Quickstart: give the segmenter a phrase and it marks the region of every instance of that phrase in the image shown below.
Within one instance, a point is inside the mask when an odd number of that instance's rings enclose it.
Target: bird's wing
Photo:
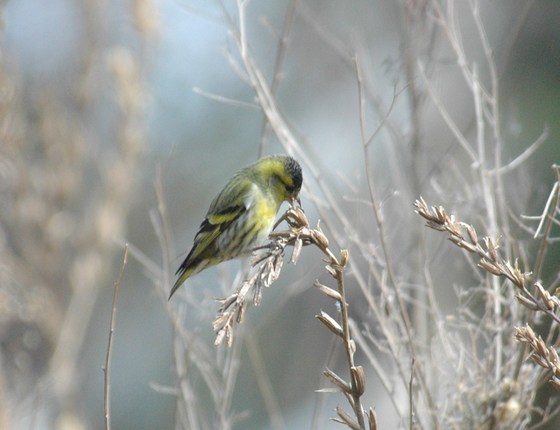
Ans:
[[[193,247],[182,264],[177,271],[177,273],[184,271],[194,262],[202,258],[210,257],[215,251],[213,245],[222,232],[226,230],[247,208],[243,205],[228,207],[220,213],[208,214],[201,224],[195,237]]]
[[[229,183],[224,189],[212,202],[205,219],[203,220],[195,237],[193,246],[186,258],[179,268],[176,274],[183,273],[200,260],[206,258],[211,258],[217,251],[214,246],[218,237],[234,222],[244,213],[248,210],[251,205],[252,200],[249,198],[251,190],[251,185],[243,187],[236,187],[237,192],[233,192]]]

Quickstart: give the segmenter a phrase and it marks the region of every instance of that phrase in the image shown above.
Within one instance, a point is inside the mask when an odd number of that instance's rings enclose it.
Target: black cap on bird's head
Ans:
[[[303,180],[301,167],[297,161],[293,158],[287,155],[285,162],[285,167],[288,174],[291,178],[293,183],[290,187],[287,187],[288,190],[293,197],[296,198],[300,192]]]

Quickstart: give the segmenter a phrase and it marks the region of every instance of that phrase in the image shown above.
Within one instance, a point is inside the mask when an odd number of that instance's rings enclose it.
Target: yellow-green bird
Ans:
[[[213,265],[248,254],[267,239],[273,227],[277,212],[284,201],[294,201],[298,197],[302,184],[302,171],[298,162],[291,157],[282,155],[273,155],[261,159],[236,173],[211,203],[205,218],[201,224],[195,237],[193,247],[177,271],[178,278],[170,292],[169,298],[191,276]]]

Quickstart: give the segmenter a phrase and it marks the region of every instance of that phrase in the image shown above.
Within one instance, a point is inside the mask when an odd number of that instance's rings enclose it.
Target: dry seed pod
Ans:
[[[375,412],[371,407],[368,412],[369,430],[377,430],[377,421]]]
[[[339,292],[335,290],[320,283],[316,280],[314,284],[315,287],[319,289],[322,293],[335,300],[339,302],[343,301],[342,300],[342,297]]]
[[[314,234],[313,235],[314,239],[317,244],[321,249],[325,249],[329,247],[329,242],[326,236],[319,230],[314,230]]]
[[[352,389],[350,385],[339,376],[331,370],[327,368],[323,371],[324,376],[332,383],[339,388],[342,392],[349,393],[353,390]]]
[[[525,307],[531,310],[535,311],[539,309],[539,306],[537,305],[532,301],[524,296],[520,295],[521,294],[516,294],[516,299]]]
[[[473,244],[477,244],[478,242],[478,237],[476,231],[472,225],[466,225],[467,232],[471,241]]]
[[[456,244],[458,245],[458,246],[468,251],[469,252],[474,253],[477,251],[477,247],[474,245],[467,242],[463,240],[462,240]]]
[[[325,268],[333,278],[336,278],[337,274],[336,270],[329,264],[330,265],[325,266]]]
[[[451,236],[451,237],[447,238],[456,245],[460,247],[462,247],[463,240],[460,238],[455,236]]]
[[[441,206],[437,206],[439,207],[432,207],[432,211],[436,214],[437,219],[443,223],[447,220],[448,217],[447,217],[445,209]]]
[[[355,367],[351,367],[351,373],[354,384],[353,384],[358,396],[362,396],[365,391],[365,376],[364,371],[362,366],[357,366]]]
[[[294,243],[293,250],[291,258],[291,263],[296,264],[299,257],[302,249],[303,243],[302,239],[298,237],[295,241]]]
[[[495,262],[498,260],[497,250],[498,248],[497,244],[491,239],[489,237],[485,237],[484,240],[486,246],[490,255],[492,261]]]
[[[556,375],[554,376],[560,376],[556,373],[560,371],[560,369],[558,369],[558,366],[560,366],[560,362],[559,364],[557,360],[558,358],[558,354],[551,345],[547,350],[547,356],[545,357],[549,365],[549,369]]]
[[[548,355],[548,348],[547,348],[545,343],[541,337],[539,336],[536,343],[535,348],[536,352],[541,356],[544,357]]]
[[[484,258],[479,262],[479,264],[478,265],[489,272],[497,276],[501,276],[503,273],[497,265],[490,261]]]
[[[343,331],[341,327],[336,320],[335,320],[326,313],[322,311],[321,310],[321,314],[314,316],[318,319],[332,332],[336,335],[340,337],[344,336],[343,335]]]
[[[345,424],[349,427],[354,430],[361,430],[359,425],[356,421],[355,422],[351,416],[347,413],[339,406],[336,407],[336,412],[340,419],[340,422]]]
[[[340,266],[343,268],[345,268],[348,262],[349,256],[349,251],[346,249],[342,249],[341,251],[341,255]]]

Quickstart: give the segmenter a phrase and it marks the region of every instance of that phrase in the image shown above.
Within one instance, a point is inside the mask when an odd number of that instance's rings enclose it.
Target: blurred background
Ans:
[[[154,0],[70,1],[9,0],[1,2],[0,108],[0,427],[19,429],[98,429],[103,427],[103,374],[110,323],[113,288],[122,264],[125,242],[131,245],[120,288],[111,370],[112,421],[114,429],[174,428],[177,379],[170,308],[178,310],[180,320],[218,365],[226,354],[223,347],[214,350],[212,322],[217,306],[213,299],[227,294],[233,287],[241,263],[230,262],[195,276],[169,304],[162,294],[185,255],[214,195],[234,172],[265,154],[291,151],[267,128],[253,89],[248,84],[234,37],[240,21],[235,1]],[[378,198],[387,209],[390,236],[399,240],[393,256],[410,265],[421,222],[414,218],[412,204],[419,194],[439,197],[435,203],[476,210],[475,199],[455,186],[467,181],[472,163],[458,144],[428,94],[434,93],[467,136],[475,121],[473,100],[446,36],[437,23],[437,3],[449,14],[450,23],[460,28],[466,64],[477,66],[483,81],[490,82],[488,67],[471,13],[462,2],[363,0],[352,1],[249,1],[244,20],[248,44],[300,146],[305,185],[301,200],[313,226],[323,215],[326,188],[355,230],[326,221],[325,232],[334,235],[333,247],[350,247],[345,238],[370,235],[372,256],[379,245],[368,207],[367,163],[375,174]],[[262,306],[250,309],[243,326],[230,410],[239,414],[235,429],[304,428],[339,428],[328,420],[341,395],[314,393],[325,386],[321,369],[327,362],[336,367],[342,358],[329,333],[313,317],[323,308],[334,312],[332,303],[311,288],[314,278],[327,280],[317,251],[304,252],[298,265],[287,265],[278,281],[264,295]],[[497,67],[504,165],[542,136],[544,141],[507,180],[515,216],[540,214],[554,180],[551,165],[560,162],[560,2],[501,0],[480,2],[480,13]],[[382,126],[365,155],[362,144],[356,57],[372,102],[366,110],[368,136]],[[398,428],[391,413],[384,414],[385,396],[377,396],[373,375],[365,399],[377,408],[380,428]],[[164,216],[170,239],[163,244],[158,222],[158,196],[166,205]],[[444,312],[454,312],[453,288],[440,292]],[[366,306],[355,296],[354,319],[368,318]],[[203,410],[210,393],[202,387],[197,402]],[[273,390],[273,409],[267,404],[266,389]],[[256,377],[261,371],[269,376],[265,383]],[[355,264],[366,264],[368,259],[358,257]]]

